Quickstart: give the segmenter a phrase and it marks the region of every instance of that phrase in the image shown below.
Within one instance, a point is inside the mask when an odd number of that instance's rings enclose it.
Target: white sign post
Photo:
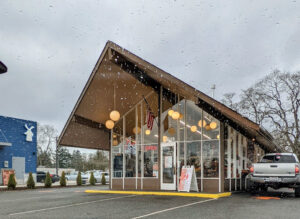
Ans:
[[[180,179],[178,190],[178,191],[182,191],[187,192],[194,191],[199,192],[196,176],[194,166],[190,166],[192,167],[182,167]]]

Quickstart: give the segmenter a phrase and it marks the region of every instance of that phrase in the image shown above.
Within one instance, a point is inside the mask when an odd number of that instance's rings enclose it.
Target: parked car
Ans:
[[[44,183],[45,181],[46,176],[46,172],[42,171],[37,171],[37,182]],[[50,175],[52,182],[53,183],[54,183],[60,180],[60,177],[58,175],[54,174],[50,174]]]
[[[67,181],[75,181],[77,180],[78,172],[73,172],[71,173],[66,175],[65,177]],[[82,172],[81,171],[81,175],[82,183],[85,184],[86,184],[89,178],[89,175]]]
[[[295,197],[300,197],[300,177],[299,168],[300,166],[299,161],[296,155],[292,153],[270,153],[263,156],[260,162],[252,165],[250,169],[250,173],[247,177],[249,178],[249,185],[247,186],[250,191],[255,192],[259,190],[262,191],[267,191],[268,187],[275,189],[277,189],[285,187],[290,188],[295,188]]]
[[[96,172],[94,172],[94,176],[95,178],[97,183],[101,183],[102,177],[103,173],[104,174],[107,185],[109,182],[109,172],[94,171]]]

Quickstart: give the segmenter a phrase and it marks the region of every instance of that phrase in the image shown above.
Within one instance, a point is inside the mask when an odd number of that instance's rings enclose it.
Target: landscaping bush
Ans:
[[[105,174],[103,172],[101,180],[102,185],[106,185],[106,183]]]
[[[65,173],[63,170],[60,180],[60,185],[63,187],[67,186],[66,185],[66,180]]]
[[[81,172],[78,172],[78,175],[76,181],[78,186],[81,186],[82,184]]]
[[[15,189],[16,187],[16,183],[17,185],[15,178],[15,174],[10,174],[7,187],[9,188],[7,189]]]
[[[32,175],[32,172],[30,172],[29,175],[27,182],[27,188],[32,189],[36,188],[35,187],[35,182]]]
[[[93,172],[91,172],[89,182],[91,185],[95,185],[96,181],[95,177],[94,176]]]
[[[52,185],[52,180],[50,176],[49,172],[47,172],[45,180],[45,186],[46,188],[50,188]]]

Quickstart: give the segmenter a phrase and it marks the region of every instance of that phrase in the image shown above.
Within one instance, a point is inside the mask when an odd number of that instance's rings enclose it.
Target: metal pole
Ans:
[[[58,155],[58,137],[56,137],[56,175],[58,175],[59,162]]]

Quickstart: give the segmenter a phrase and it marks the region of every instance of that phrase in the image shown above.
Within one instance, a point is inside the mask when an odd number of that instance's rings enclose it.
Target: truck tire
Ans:
[[[300,197],[300,187],[296,187],[298,188],[295,188],[295,197]]]

